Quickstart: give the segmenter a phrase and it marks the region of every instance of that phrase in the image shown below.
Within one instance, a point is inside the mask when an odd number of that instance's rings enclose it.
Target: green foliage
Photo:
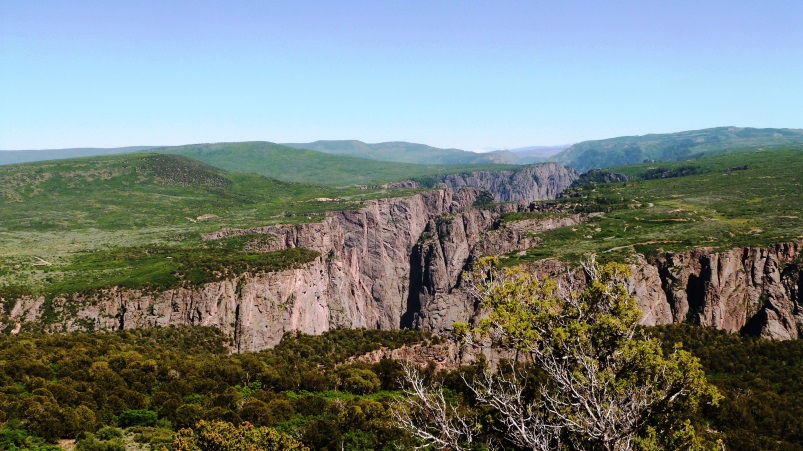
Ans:
[[[706,171],[699,166],[693,165],[683,165],[672,168],[662,167],[651,168],[640,174],[641,179],[648,180],[662,178],[670,178],[681,177],[705,173]]]
[[[15,451],[61,451],[61,447],[49,445],[41,437],[31,436],[20,424],[19,420],[12,420],[5,423],[0,429],[0,450]]]
[[[58,269],[74,273],[99,272],[99,277],[89,281],[71,277],[63,282],[46,285],[43,290],[56,295],[64,293],[86,293],[92,290],[116,286],[137,289],[164,290],[181,286],[199,286],[205,283],[237,277],[247,273],[253,274],[299,267],[317,258],[319,253],[302,248],[295,248],[265,253],[250,252],[207,246],[192,248],[172,248],[157,246],[148,248],[143,247],[111,250],[90,254],[77,258],[75,262]]]
[[[97,431],[95,435],[98,439],[103,440],[110,440],[116,438],[122,438],[122,430],[115,427],[108,426],[102,428]]]
[[[0,430],[0,449],[55,451],[44,439],[76,437],[87,446],[113,446],[118,442],[150,444],[156,448],[172,443],[172,430],[194,425],[199,420],[245,422],[316,441],[304,445],[317,450],[339,437],[336,449],[392,449],[394,443],[407,450],[413,443],[411,436],[391,426],[389,404],[399,397],[400,363],[386,359],[374,364],[349,362],[350,357],[378,349],[438,341],[415,331],[335,330],[318,337],[289,333],[276,348],[253,354],[229,355],[224,335],[217,329],[201,327],[172,327],[107,333],[48,335],[23,333],[16,336],[0,336],[0,421],[7,422]],[[643,330],[661,339],[664,357],[676,352],[674,344],[681,341],[684,349],[700,359],[708,377],[724,397],[717,406],[706,405],[691,416],[694,430],[712,429],[713,439],[722,438],[729,449],[800,449],[803,442],[803,371],[803,341],[772,342],[691,326],[674,326]],[[423,369],[428,380],[441,382],[451,400],[463,399],[472,410],[476,406],[459,373],[472,380],[484,370],[481,364],[454,372]],[[124,411],[147,410],[157,413],[159,418],[153,427],[134,426],[122,431],[116,427]],[[346,388],[343,376],[359,375],[358,382],[370,381],[372,391],[378,378],[381,389],[365,396],[361,382]],[[532,370],[528,379],[534,388],[543,382],[541,372]],[[323,432],[334,430],[339,433],[330,437]]]
[[[398,365],[386,360],[376,364],[348,362],[351,358],[383,347],[392,348],[437,340],[416,331],[336,330],[317,337],[289,332],[276,348],[258,353],[229,355],[226,338],[218,329],[201,327],[167,328],[127,330],[113,333],[81,333],[50,335],[24,333],[0,337],[0,421],[10,420],[0,434],[19,448],[37,443],[51,442],[63,438],[79,438],[78,444],[84,449],[115,449],[120,444],[143,443],[158,447],[172,442],[172,430],[194,427],[199,421],[239,424],[245,420],[257,426],[275,427],[299,437],[321,427],[343,430],[341,440],[377,443],[381,447],[405,437],[388,422],[387,405],[397,393]],[[363,431],[352,438],[346,433]]]
[[[381,383],[379,379],[375,373],[369,369],[365,368],[360,368],[353,367],[341,369],[338,374],[339,381],[342,387],[349,392],[364,395],[372,393],[380,389]]]
[[[255,427],[246,423],[239,426],[235,426],[229,423],[200,421],[193,429],[183,429],[177,433],[173,446],[174,451],[248,451],[252,450],[299,451],[308,450],[304,445],[288,435],[266,427]]]
[[[711,383],[717,386],[723,397],[719,406],[706,408],[704,415],[712,430],[718,431],[728,450],[745,451],[758,449],[767,450],[803,450],[803,344],[802,340],[772,341],[740,336],[713,329],[687,325],[674,325],[651,329],[651,333],[661,338],[666,348],[672,348],[677,343],[682,343],[683,347],[699,358]]]
[[[120,413],[118,421],[120,427],[126,428],[132,426],[151,426],[156,423],[157,417],[157,413],[153,411],[142,409],[135,409],[133,410],[125,410]]]
[[[92,433],[88,433],[81,439],[76,441],[76,445],[75,447],[76,451],[125,451],[126,448],[121,438],[115,437],[107,439],[101,439]]]
[[[627,265],[612,263],[597,265],[594,261],[583,263],[588,281],[583,291],[578,293],[563,291],[550,279],[541,279],[519,267],[496,269],[496,258],[479,259],[466,281],[474,289],[488,315],[473,329],[458,323],[455,329],[457,339],[490,343],[503,353],[513,357],[513,363],[468,383],[476,400],[475,408],[486,410],[500,423],[497,429],[510,431],[497,438],[519,447],[543,446],[546,442],[553,449],[574,449],[579,443],[583,449],[631,449],[634,442],[640,443],[640,449],[676,449],[702,447],[702,435],[698,438],[691,420],[703,404],[716,405],[720,397],[715,387],[709,384],[698,359],[680,348],[664,350],[659,340],[637,331],[642,314],[622,283],[629,273]],[[433,398],[412,405],[415,411],[428,410]],[[527,388],[530,378],[535,378],[534,389]],[[416,416],[411,416],[409,421],[416,427]],[[528,419],[521,418],[522,412],[527,412]],[[407,378],[416,387],[415,378]],[[429,396],[416,395],[423,401]]]
[[[511,222],[529,220],[542,220],[564,218],[569,216],[568,214],[555,211],[537,211],[533,212],[514,212],[504,213],[500,216],[501,222]]]

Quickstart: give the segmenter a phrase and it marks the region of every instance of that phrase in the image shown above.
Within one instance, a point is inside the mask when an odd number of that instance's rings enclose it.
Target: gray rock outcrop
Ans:
[[[528,202],[541,199],[554,199],[567,187],[571,185],[579,176],[577,172],[572,169],[556,163],[543,163],[528,166],[518,170],[495,172],[481,171],[463,174],[451,174],[442,177],[442,182],[445,187],[455,190],[465,187],[474,187],[492,193],[496,202],[516,202],[523,201]]]

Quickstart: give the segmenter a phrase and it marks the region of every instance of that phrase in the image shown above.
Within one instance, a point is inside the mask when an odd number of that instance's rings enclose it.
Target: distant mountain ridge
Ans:
[[[78,148],[56,149],[30,150],[0,150],[0,165],[23,163],[50,160],[73,158],[118,154],[140,152],[156,148],[160,146],[127,146],[129,147],[107,148]]]
[[[452,148],[446,149],[433,147],[428,145],[400,141],[386,142],[371,144],[356,140],[320,140],[315,142],[305,143],[285,143],[281,145],[301,149],[306,149],[330,154],[343,155],[375,160],[405,163],[428,164],[506,164],[517,163],[513,159],[506,155],[494,153],[478,153]]]
[[[343,154],[331,154],[309,149],[295,148],[269,142],[256,141],[248,142],[198,144],[160,148],[150,150],[159,153],[182,155],[228,171],[254,173],[282,181],[335,186],[345,186],[359,184],[371,185],[414,178],[429,177],[438,174],[457,172],[468,172],[486,169],[511,169],[511,166],[487,164],[465,164],[459,165],[417,164],[383,161]]]
[[[339,156],[352,157],[377,161],[429,165],[451,165],[530,164],[544,161],[544,156],[553,154],[566,147],[556,148],[548,146],[534,146],[517,149],[495,151],[484,153],[474,152],[451,148],[447,149],[433,147],[428,145],[400,141],[371,144],[356,140],[323,140],[310,143],[270,144],[301,150],[310,150],[320,153]],[[139,152],[151,150],[195,146],[202,144],[193,144],[180,146],[136,146],[113,148],[79,148],[36,150],[0,150],[0,165],[105,155]],[[230,146],[237,143],[210,143],[202,145],[211,146],[222,144]]]
[[[557,154],[569,148],[573,144],[563,144],[565,145],[547,146],[530,146],[511,149],[507,149],[520,157],[530,157],[547,158]]]
[[[639,163],[652,160],[659,161],[678,161],[708,155],[744,150],[767,150],[781,146],[798,145],[803,146],[803,129],[752,128],[732,127],[718,127],[706,129],[664,134],[651,134],[640,136],[629,136],[598,140],[586,141],[575,144],[549,159],[572,167],[582,172],[592,169]]]
[[[558,162],[580,171],[653,161],[679,161],[727,152],[766,150],[787,146],[803,146],[803,129],[722,127],[672,133],[627,136],[581,142],[570,146],[532,146],[481,153],[452,148],[444,149],[423,144],[395,141],[370,144],[357,140],[323,140],[307,143],[268,144],[282,148],[283,159],[292,157],[288,152],[295,150],[298,157],[312,164],[325,164],[344,168],[343,174],[355,172],[344,166],[350,164],[356,168],[371,170],[365,161],[429,165],[488,165],[507,164],[521,165],[545,162]],[[0,151],[0,165],[48,160],[147,151],[174,152],[168,149],[200,150],[198,146],[212,147],[223,145],[230,147],[240,144],[248,146],[255,143],[214,143],[172,147],[139,146],[112,148],[86,148],[39,150]],[[264,166],[265,160],[258,160],[265,170],[272,173],[278,171]],[[239,167],[229,170],[245,170],[247,162],[241,161]],[[335,158],[358,159],[349,163]],[[217,166],[226,167],[227,163],[221,160]],[[389,167],[383,164],[381,171],[386,171]],[[213,158],[207,151],[204,158]],[[361,181],[368,183],[372,176]],[[298,165],[284,166],[297,169]],[[287,174],[279,173],[280,179]],[[315,152],[314,156],[305,152]]]

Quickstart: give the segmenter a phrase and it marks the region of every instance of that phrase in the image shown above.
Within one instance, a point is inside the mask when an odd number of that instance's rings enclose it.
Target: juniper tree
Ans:
[[[499,269],[497,259],[481,259],[465,280],[487,314],[476,327],[456,322],[453,328],[455,335],[465,343],[491,345],[512,357],[494,370],[487,369],[478,376],[463,379],[472,398],[473,410],[444,397],[440,387],[428,386],[413,367],[408,367],[405,376],[408,396],[396,407],[396,420],[422,441],[423,446],[433,445],[439,449],[476,449],[479,442],[491,448],[541,450],[564,449],[632,450],[637,449],[687,449],[703,446],[689,418],[702,402],[716,403],[719,397],[715,388],[707,382],[699,361],[689,353],[679,348],[665,354],[660,342],[638,325],[641,313],[623,284],[629,268],[615,263],[599,265],[592,260],[583,265],[587,282],[582,290],[573,290],[519,268]],[[485,420],[472,412],[486,412]]]

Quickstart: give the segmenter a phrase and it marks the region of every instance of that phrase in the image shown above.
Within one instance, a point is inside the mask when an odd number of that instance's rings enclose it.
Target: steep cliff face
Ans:
[[[431,219],[439,215],[459,212],[475,201],[478,190],[466,189],[456,193],[449,190],[437,190],[406,198],[373,201],[362,210],[336,213],[321,223],[267,227],[245,230],[225,230],[208,237],[213,238],[250,233],[264,233],[274,237],[266,250],[301,247],[318,251],[322,256],[301,269],[249,276],[208,284],[196,289],[177,289],[155,294],[129,290],[109,290],[90,297],[73,296],[54,299],[52,307],[64,317],[57,327],[69,330],[90,327],[103,330],[174,324],[209,325],[216,326],[227,332],[239,350],[261,349],[276,344],[285,331],[296,330],[316,334],[335,327],[398,328],[405,310],[409,285],[409,257],[411,250]],[[35,320],[43,313],[44,298],[21,300],[10,313],[10,321]]]
[[[469,321],[476,313],[477,307],[461,285],[461,276],[472,261],[481,256],[501,254],[531,248],[539,243],[539,239],[534,237],[532,233],[580,223],[580,215],[561,218],[509,222],[502,225],[496,223],[498,215],[485,211],[470,210],[457,215],[441,216],[430,222],[421,240],[413,249],[410,262],[411,276],[410,308],[402,326],[415,327],[434,332],[443,332],[449,329],[455,321]]]
[[[496,202],[509,202],[528,201],[543,199],[554,199],[567,187],[571,185],[580,175],[572,169],[556,163],[543,163],[529,166],[517,171],[487,172],[482,171],[465,174],[451,174],[443,177],[442,181],[445,186],[454,190],[469,186],[478,188],[493,194]]]
[[[271,273],[246,275],[196,288],[182,288],[156,293],[112,288],[91,296],[69,295],[46,301],[44,297],[19,299],[0,316],[0,328],[38,321],[48,312],[59,319],[46,327],[52,330],[110,330],[161,325],[206,325],[219,327],[231,337],[233,347],[241,351],[257,350],[275,345],[286,331],[296,330],[316,335],[332,328],[395,328],[415,325],[420,316],[434,317],[420,309],[442,309],[438,304],[417,300],[423,273],[432,279],[429,283],[446,293],[458,284],[460,273],[478,242],[489,247],[488,238],[495,235],[512,242],[501,246],[506,249],[529,244],[523,232],[493,231],[498,213],[470,209],[481,190],[469,188],[459,190],[441,189],[402,198],[371,201],[362,210],[333,213],[321,223],[263,227],[245,230],[224,230],[208,235],[206,239],[256,233],[273,237],[258,250],[266,251],[302,247],[318,251],[322,256],[302,268]],[[550,180],[548,187],[540,189],[535,178],[522,181],[521,193],[530,193],[523,200],[530,201],[553,197],[572,182],[561,175],[554,180],[542,173],[540,180]],[[428,247],[433,233],[444,238],[438,255]],[[466,316],[472,311],[462,297],[453,303]],[[431,261],[425,268],[419,264],[423,254]],[[444,318],[455,317],[456,313],[447,313]]]
[[[644,313],[642,324],[655,325],[685,322],[736,332],[741,332],[773,339],[794,339],[803,336],[803,314],[800,295],[803,270],[800,265],[802,242],[793,242],[767,247],[746,247],[717,252],[708,249],[671,253],[650,261],[641,258],[631,266],[632,276],[628,279],[627,287]],[[564,278],[565,282],[580,285],[584,282],[580,273],[567,271],[564,265],[549,262],[537,265],[533,268],[536,272]]]
[[[765,248],[758,247],[738,248],[723,252],[709,252],[704,250],[668,255],[654,263],[659,272],[662,287],[666,295],[674,322],[687,321],[730,331],[742,331],[774,339],[789,339],[798,338],[803,330],[803,316],[800,310],[800,289],[801,269],[798,264],[801,248],[801,242],[779,244]]]

